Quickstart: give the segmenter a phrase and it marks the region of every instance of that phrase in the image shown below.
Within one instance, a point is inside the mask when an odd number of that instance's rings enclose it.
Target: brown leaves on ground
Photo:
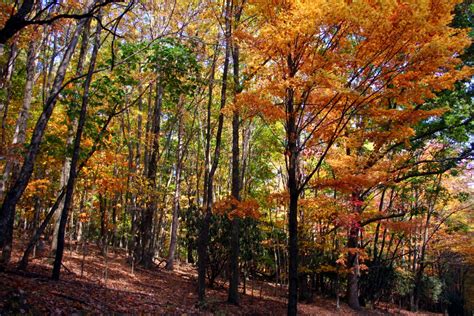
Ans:
[[[177,263],[173,272],[157,268],[146,270],[137,267],[133,272],[123,252],[108,253],[107,259],[94,247],[85,258],[83,274],[81,278],[82,254],[74,251],[66,251],[60,282],[49,279],[51,271],[50,259],[46,258],[32,260],[28,272],[20,272],[12,265],[5,271],[0,273],[0,313],[17,308],[14,313],[25,311],[32,314],[55,314],[98,313],[102,314],[117,313],[183,314],[218,315],[286,315],[285,292],[265,282],[250,282],[247,286],[247,295],[242,295],[242,304],[238,307],[226,303],[227,292],[222,283],[215,289],[207,289],[208,304],[205,310],[196,307],[197,298],[196,291],[196,270],[190,265]],[[334,300],[316,298],[314,304],[299,304],[299,312],[303,315],[357,315],[343,303],[338,311]],[[366,311],[361,314],[370,314]]]

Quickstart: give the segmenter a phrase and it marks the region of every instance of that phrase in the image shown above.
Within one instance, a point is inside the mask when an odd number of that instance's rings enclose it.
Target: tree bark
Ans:
[[[60,182],[60,188],[67,186],[68,178],[70,173],[71,165],[71,159],[70,147],[73,146],[74,139],[74,135],[77,128],[78,123],[77,118],[74,118],[71,124],[68,125],[68,136],[66,142],[66,154],[61,173]],[[83,29],[82,36],[82,40],[79,55],[76,72],[76,76],[82,75],[84,68],[84,62],[89,42],[89,32],[90,20],[86,22],[86,23]],[[58,234],[59,230],[61,214],[64,207],[64,198],[58,207],[59,211],[55,213],[54,222],[54,228],[51,246],[51,254],[55,255],[57,247]],[[79,85],[75,85],[76,90],[80,88]]]
[[[35,41],[32,41],[29,46],[27,55],[26,68],[26,80],[22,106],[16,124],[12,143],[13,147],[18,147],[22,149],[26,139],[27,125],[30,111],[36,67],[36,53],[37,45]],[[11,160],[9,159],[6,164],[4,169],[2,181],[0,184],[0,199],[2,199],[5,191],[10,181],[15,181],[18,172],[19,162],[17,159]],[[21,151],[15,154],[22,155]]]
[[[156,85],[155,103],[152,115],[151,126],[151,150],[149,158],[146,177],[147,176],[149,188],[152,193],[149,201],[143,213],[140,229],[140,239],[141,247],[140,254],[138,257],[138,262],[145,267],[150,268],[153,264],[154,253],[153,236],[153,222],[154,216],[157,206],[156,198],[153,195],[156,188],[156,177],[158,161],[161,120],[161,116],[163,97],[163,88],[162,83],[158,78]]]
[[[231,228],[231,240],[230,244],[231,248],[230,255],[230,274],[228,296],[228,302],[237,305],[240,303],[240,299],[238,290],[239,280],[239,272],[240,234],[240,218],[236,216],[232,219]],[[231,194],[233,199],[237,201],[241,201],[240,191],[241,187],[240,180],[240,152],[239,143],[240,121],[239,110],[234,110],[232,121],[232,167]],[[234,104],[237,100],[237,95],[241,92],[241,88],[239,72],[239,48],[238,43],[232,41],[233,75],[234,84],[233,91]],[[241,13],[242,7],[236,7],[234,15],[234,26],[239,22]],[[226,22],[230,24],[230,21]]]
[[[6,126],[6,122],[9,110],[9,107],[12,96],[12,78],[19,51],[19,50],[15,42],[10,47],[10,52],[6,67],[4,78],[2,80],[1,86],[5,91],[6,96],[5,99],[0,100],[1,126],[0,152],[3,152],[6,140],[5,141],[6,131],[5,133]],[[4,188],[2,188],[0,198],[3,197]]]
[[[359,288],[360,268],[359,255],[357,249],[359,246],[360,232],[361,228],[361,224],[360,220],[356,220],[351,226],[348,238],[347,248],[354,250],[353,252],[349,251],[348,256],[348,261],[349,269],[347,287],[347,295],[348,303],[350,307],[356,310],[360,310],[361,309],[359,301]],[[354,213],[360,215],[362,211],[361,205],[359,203],[363,200],[357,192],[352,192],[352,200],[354,204]]]
[[[225,38],[225,53],[223,69],[221,92],[220,110],[216,135],[216,142],[212,164],[207,176],[205,178],[205,195],[204,216],[199,234],[198,243],[198,300],[201,305],[205,303],[205,285],[207,261],[208,254],[209,234],[213,196],[213,188],[214,176],[219,163],[224,116],[221,110],[226,106],[227,83],[228,72],[230,56],[231,52],[230,47],[230,25],[227,20],[230,18],[231,6],[231,0],[227,0],[225,6],[225,14],[226,23]],[[212,104],[212,86],[217,52],[216,48],[216,54],[214,58],[211,73],[210,94],[208,106],[208,120],[206,146],[206,154],[210,155],[210,108]]]
[[[12,219],[14,218],[16,206],[24,192],[33,172],[36,157],[39,151],[43,136],[61,90],[66,71],[76,46],[79,35],[84,25],[84,21],[80,21],[65,52],[59,67],[49,96],[41,114],[35,126],[25,158],[17,179],[8,191],[3,202],[0,212],[0,230],[3,234],[0,234],[0,247],[4,251],[11,252],[11,243],[7,242],[12,239],[13,231]],[[7,256],[4,263],[9,262],[9,256]]]
[[[348,253],[348,263],[350,269],[348,274],[347,295],[348,303],[350,307],[356,310],[360,310],[359,295],[359,258],[358,253]],[[354,249],[358,248],[360,228],[354,225],[350,230],[347,246],[349,248]]]
[[[64,205],[61,215],[57,241],[57,247],[55,259],[53,267],[52,278],[54,280],[59,280],[65,241],[64,239],[69,210],[72,206],[74,189],[77,173],[77,167],[79,159],[80,149],[80,145],[87,114],[87,109],[89,101],[89,92],[98,52],[100,44],[100,38],[101,28],[100,23],[97,23],[94,45],[89,66],[89,69],[85,80],[81,107],[76,134],[74,142],[69,175],[65,192]]]
[[[7,20],[4,26],[0,31],[0,47],[7,43],[8,40],[15,35],[18,31],[26,26],[26,16],[32,11],[34,4],[34,0],[24,0],[18,11]],[[0,49],[0,57],[2,52]]]
[[[286,147],[287,157],[288,179],[287,185],[290,197],[288,215],[288,219],[289,239],[288,243],[289,265],[288,311],[288,315],[297,315],[298,279],[298,233],[297,229],[298,201],[299,197],[298,178],[298,160],[297,137],[297,125],[294,106],[294,90],[291,88],[287,88],[286,95],[286,104],[288,116],[286,127],[287,149]]]
[[[171,230],[171,234],[169,250],[169,254],[167,259],[166,268],[168,270],[173,270],[174,266],[174,260],[177,244],[177,239],[179,220],[180,202],[181,192],[180,187],[181,177],[183,158],[183,150],[182,137],[184,125],[183,119],[184,111],[184,97],[182,94],[178,103],[178,144],[176,162],[175,189],[173,200],[173,209]]]

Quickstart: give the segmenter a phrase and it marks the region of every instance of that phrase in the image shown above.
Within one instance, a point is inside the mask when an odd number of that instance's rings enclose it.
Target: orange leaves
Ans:
[[[247,107],[272,119],[284,119],[285,91],[289,88],[293,89],[294,104],[304,104],[303,117],[315,115],[314,125],[324,121],[314,130],[312,124],[308,124],[305,132],[314,133],[315,144],[330,139],[339,117],[348,115],[348,109],[361,110],[368,109],[364,115],[372,115],[375,121],[381,123],[391,122],[387,134],[380,137],[398,141],[402,141],[413,135],[413,130],[408,126],[426,117],[441,114],[419,111],[408,111],[410,106],[421,103],[434,96],[434,92],[450,87],[455,81],[468,75],[469,71],[457,69],[460,62],[457,58],[470,43],[467,32],[449,27],[452,9],[458,1],[451,0],[429,1],[399,1],[383,0],[379,1],[305,0],[284,1],[284,10],[269,0],[252,1],[252,9],[257,17],[258,32],[239,30],[237,37],[253,59],[252,64],[258,65],[258,82],[252,94],[242,95],[242,102],[235,107]],[[384,109],[385,100],[389,100],[406,110]]]
[[[376,184],[385,180],[389,175],[382,173],[378,174],[373,172],[369,177],[367,174],[351,174],[350,170],[346,173],[340,174],[339,179],[320,179],[313,181],[314,185],[320,188],[333,188],[341,192],[346,193],[350,193],[358,189],[370,187]]]
[[[29,182],[27,187],[26,190],[26,196],[30,197],[36,195],[45,195],[50,187],[52,182],[48,179],[37,179]]]
[[[414,231],[420,223],[420,219],[413,219],[408,222],[392,221],[388,221],[384,223],[384,226],[393,231],[398,232],[403,232],[407,234],[408,234]]]
[[[105,176],[102,178],[97,180],[97,181],[99,192],[105,193],[106,192],[121,192],[125,188],[126,180],[125,178],[111,177]]]
[[[90,218],[89,219],[89,214],[88,214],[85,212],[81,212],[78,217],[79,217],[79,221],[82,223],[84,223],[88,222]]]
[[[5,2],[1,2],[0,5],[0,26],[3,27],[8,18],[15,12],[13,4],[10,4]]]
[[[230,115],[234,110],[238,110],[241,117],[246,118],[251,118],[260,115],[262,115],[270,121],[276,121],[280,119],[284,118],[284,112],[281,108],[276,106],[271,102],[255,92],[244,92],[237,95],[237,102],[233,104],[228,105],[223,111],[226,115]]]
[[[237,201],[233,196],[229,196],[215,203],[213,207],[213,212],[221,215],[225,215],[231,220],[236,217],[240,218],[244,218],[248,217],[258,219],[261,215],[259,211],[259,205],[256,200],[250,199],[243,201]]]

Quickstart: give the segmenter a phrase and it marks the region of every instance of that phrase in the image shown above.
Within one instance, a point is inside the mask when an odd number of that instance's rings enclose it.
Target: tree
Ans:
[[[231,243],[230,244],[231,248],[230,263],[230,276],[229,285],[228,302],[239,305],[240,300],[238,291],[239,279],[239,258],[240,246],[239,242],[240,224],[240,218],[237,216],[232,219]],[[232,184],[231,193],[234,200],[240,201],[241,182],[240,153],[240,145],[239,141],[240,127],[240,117],[238,109],[234,109],[232,117],[232,170],[231,174],[232,180]],[[242,86],[239,69],[240,65],[240,56],[239,45],[235,40],[232,44],[233,82],[233,102],[237,103],[238,94],[242,92]],[[234,31],[238,27],[245,2],[245,0],[240,3],[237,0],[232,6],[232,24]]]
[[[58,70],[48,98],[46,102],[41,115],[36,123],[26,155],[17,179],[7,192],[0,211],[0,229],[3,233],[0,236],[0,246],[3,250],[3,260],[6,264],[10,258],[12,234],[13,232],[13,223],[16,205],[21,197],[30,179],[33,170],[35,159],[39,151],[40,145],[48,122],[51,116],[59,94],[62,89],[62,86],[68,65],[74,52],[78,39],[86,20],[79,21],[65,52]]]
[[[56,2],[50,2],[43,8],[39,8],[35,13],[33,10],[35,5],[40,6],[39,2],[35,3],[35,0],[24,0],[17,10],[13,7],[8,12],[12,14],[7,18],[5,23],[0,30],[0,55],[3,55],[3,48],[7,41],[24,28],[30,25],[44,25],[51,24],[56,21],[62,19],[70,19],[79,20],[94,17],[102,7],[114,2],[114,0],[110,0],[98,1],[88,8],[88,10],[84,13],[67,12],[74,8],[70,8],[66,7],[64,13],[52,14],[55,10],[58,3]]]
[[[73,195],[77,174],[77,168],[79,161],[79,157],[81,149],[80,145],[84,128],[86,121],[87,109],[89,101],[89,92],[96,63],[97,56],[100,46],[100,38],[102,27],[98,22],[95,33],[94,44],[88,70],[84,83],[80,114],[78,120],[78,124],[73,146],[73,150],[69,174],[65,191],[64,204],[61,214],[57,238],[57,249],[53,269],[52,278],[55,280],[59,280],[61,266],[64,249],[64,238],[66,225],[68,218],[68,213],[72,203]]]
[[[211,68],[211,74],[209,88],[209,95],[207,115],[206,151],[205,149],[206,159],[205,166],[203,216],[199,233],[198,246],[198,299],[200,304],[205,304],[205,288],[206,268],[208,259],[209,229],[211,219],[213,198],[214,182],[214,177],[218,167],[220,158],[224,116],[222,112],[227,102],[227,85],[228,71],[231,54],[230,37],[231,33],[231,0],[226,0],[223,13],[225,22],[225,29],[224,36],[225,50],[220,98],[220,110],[215,140],[214,154],[211,161],[210,155],[211,149],[211,110],[214,79],[215,66],[216,59],[214,59]]]
[[[296,315],[298,272],[298,249],[297,218],[299,197],[313,176],[320,168],[329,150],[360,109],[364,107],[376,107],[380,99],[393,98],[397,104],[409,107],[433,95],[432,91],[446,88],[467,73],[454,68],[460,61],[455,57],[467,44],[465,33],[453,29],[448,26],[455,1],[444,1],[433,7],[429,1],[394,4],[388,1],[381,3],[335,1],[331,4],[324,2],[317,4],[311,1],[281,1],[276,4],[265,1],[257,1],[254,7],[259,17],[258,32],[244,35],[244,40],[250,44],[248,48],[262,61],[268,60],[266,69],[259,69],[266,83],[260,93],[274,104],[268,111],[278,111],[285,127],[285,154],[288,179],[289,207],[289,282],[288,315]],[[301,152],[309,148],[313,154],[312,162],[303,169],[301,163]]]

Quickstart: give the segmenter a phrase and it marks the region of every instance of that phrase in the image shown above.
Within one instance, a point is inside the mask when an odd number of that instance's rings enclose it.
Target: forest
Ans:
[[[0,315],[83,314],[348,315],[427,314],[471,315],[474,311],[474,67],[474,4],[472,0],[9,0],[1,0],[0,13]]]

